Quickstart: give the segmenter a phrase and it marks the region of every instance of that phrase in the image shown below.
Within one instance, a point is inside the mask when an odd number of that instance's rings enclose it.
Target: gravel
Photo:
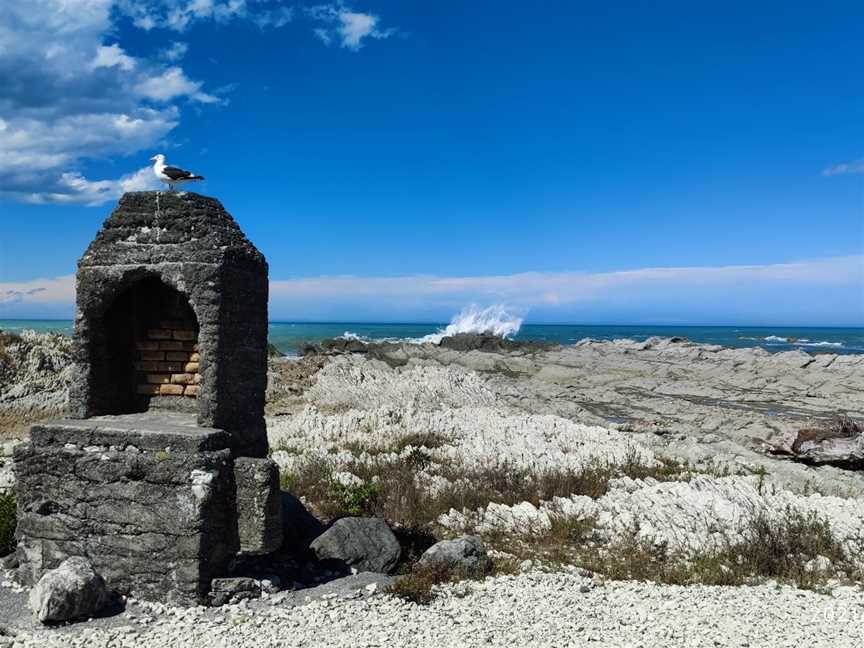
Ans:
[[[119,627],[83,627],[77,632],[50,630],[20,632],[14,645],[23,647],[156,647],[223,648],[298,646],[361,647],[370,646],[540,646],[702,646],[829,646],[833,648],[860,646],[864,638],[864,591],[848,587],[836,587],[831,595],[768,585],[742,588],[657,586],[649,583],[621,582],[603,584],[574,570],[570,573],[533,572],[447,586],[440,597],[427,606],[417,606],[380,593],[374,583],[356,592],[349,599],[325,598],[296,607],[266,602],[225,606],[215,614],[202,608],[166,612],[159,617],[137,616]]]

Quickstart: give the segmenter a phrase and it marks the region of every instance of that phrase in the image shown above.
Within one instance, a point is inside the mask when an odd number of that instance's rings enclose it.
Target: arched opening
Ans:
[[[121,414],[141,412],[156,408],[194,410],[200,381],[198,340],[199,326],[194,312],[185,296],[155,277],[148,277],[138,281],[118,296],[104,314],[99,326],[102,343],[91,346],[91,365],[95,373],[93,384],[99,414]]]

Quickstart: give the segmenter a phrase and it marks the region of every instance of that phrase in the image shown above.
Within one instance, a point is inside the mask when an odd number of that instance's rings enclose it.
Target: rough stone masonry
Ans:
[[[205,603],[212,579],[227,575],[229,563],[238,553],[263,554],[279,549],[282,538],[278,469],[268,458],[264,416],[267,358],[267,263],[217,200],[191,193],[136,192],[124,195],[78,264],[73,381],[70,390],[70,419],[34,425],[28,442],[15,449],[19,578],[30,585],[72,556],[87,559],[115,591],[144,599],[182,603]]]
[[[76,378],[70,388],[70,412],[74,418],[149,410],[151,405],[175,407],[177,399],[164,400],[137,388],[147,382],[173,384],[175,375],[200,373],[194,410],[200,425],[229,431],[236,456],[266,456],[267,447],[264,402],[266,388],[268,271],[266,261],[216,199],[187,192],[135,192],[125,194],[78,263],[74,355]],[[141,380],[138,363],[152,361],[177,364],[177,371],[161,365],[146,373],[154,378]],[[186,323],[165,340],[165,321]],[[187,369],[193,354],[199,366]],[[156,350],[144,348],[156,340]]]

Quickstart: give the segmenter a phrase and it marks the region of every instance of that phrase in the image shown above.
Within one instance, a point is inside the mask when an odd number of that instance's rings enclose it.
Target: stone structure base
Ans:
[[[222,430],[197,427],[193,415],[174,413],[147,413],[51,422],[33,426],[30,441],[15,448],[14,465],[17,481],[19,578],[27,584],[34,584],[46,570],[54,569],[70,556],[87,557],[113,590],[140,598],[183,604],[204,603],[212,578],[224,575],[228,564],[239,548],[234,471],[230,436]]]

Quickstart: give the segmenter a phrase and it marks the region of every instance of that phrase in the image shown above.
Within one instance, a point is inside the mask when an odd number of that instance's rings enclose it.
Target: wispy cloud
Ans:
[[[381,29],[379,16],[372,14],[355,11],[340,3],[332,3],[306,8],[306,14],[314,21],[322,24],[313,28],[313,33],[327,46],[337,41],[342,47],[350,50],[357,51],[363,47],[365,40],[370,38],[380,40],[388,38],[396,33],[396,28]]]
[[[71,306],[74,302],[74,293],[75,287],[74,274],[50,279],[38,279],[22,282],[0,282],[0,315],[12,305],[19,304],[30,306],[50,305]]]
[[[185,57],[189,49],[188,44],[179,41],[171,42],[171,45],[163,50],[160,54],[161,57],[168,61],[175,62],[180,60]]]
[[[607,272],[528,272],[508,275],[451,277],[429,276],[366,277],[336,276],[273,280],[270,286],[270,316],[279,319],[341,319],[368,318],[407,319],[430,318],[444,320],[468,303],[488,304],[503,303],[548,320],[589,321],[611,317],[619,321],[681,321],[745,322],[750,321],[825,324],[864,325],[864,255],[777,264],[652,268]],[[47,291],[24,296],[15,302],[14,312],[26,317],[28,303],[34,307],[53,302],[72,304],[74,284],[71,276],[13,284],[0,284],[0,291],[18,294],[45,287]]]
[[[855,160],[834,165],[823,170],[821,175],[828,177],[840,175],[855,174],[864,174],[864,158]]]

